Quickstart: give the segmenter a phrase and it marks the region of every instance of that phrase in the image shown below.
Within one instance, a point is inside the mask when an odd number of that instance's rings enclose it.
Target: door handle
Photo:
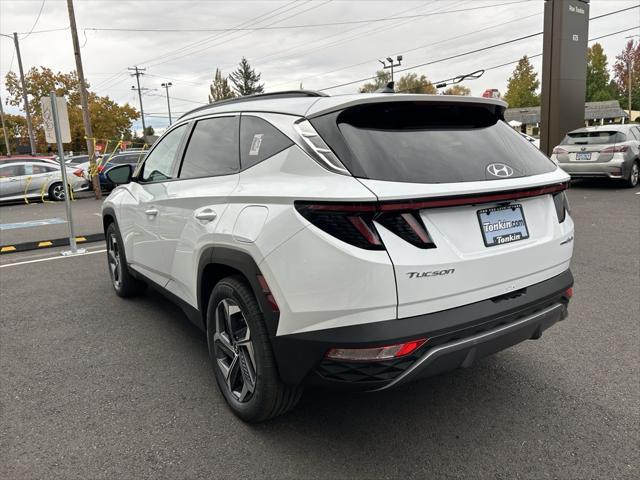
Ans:
[[[196,214],[195,217],[197,219],[205,222],[209,222],[215,219],[217,216],[216,212],[210,209],[206,209]]]
[[[159,212],[157,209],[153,208],[145,210],[145,214],[152,217],[155,217]]]

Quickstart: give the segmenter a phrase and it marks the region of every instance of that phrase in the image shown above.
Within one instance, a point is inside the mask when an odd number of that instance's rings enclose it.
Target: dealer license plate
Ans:
[[[529,234],[523,212],[522,205],[518,204],[510,204],[512,205],[501,206],[482,209],[477,211],[477,213],[485,246],[490,247],[510,243],[529,238]]]

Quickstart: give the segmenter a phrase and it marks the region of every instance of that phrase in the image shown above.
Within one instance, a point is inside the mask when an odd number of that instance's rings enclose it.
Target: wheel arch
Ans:
[[[224,278],[236,275],[242,277],[250,287],[256,298],[267,328],[270,338],[275,336],[277,329],[279,313],[273,311],[257,278],[261,273],[253,257],[244,251],[228,247],[215,247],[211,246],[204,249],[200,257],[198,268],[197,297],[198,310],[202,313],[202,325],[206,328],[206,317],[209,297],[216,284]]]

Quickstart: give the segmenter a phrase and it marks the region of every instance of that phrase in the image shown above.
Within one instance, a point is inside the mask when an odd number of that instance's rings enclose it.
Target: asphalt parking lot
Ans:
[[[110,478],[503,478],[640,478],[640,194],[601,182],[580,182],[568,191],[576,230],[574,262],[575,292],[568,319],[546,332],[539,341],[529,341],[480,362],[475,366],[378,394],[349,394],[326,391],[307,391],[296,410],[270,422],[251,427],[232,416],[218,392],[209,364],[205,336],[175,307],[153,292],[130,302],[117,298],[109,283],[103,244],[92,244],[89,256],[58,258],[55,250],[8,254],[0,257],[0,478]]]

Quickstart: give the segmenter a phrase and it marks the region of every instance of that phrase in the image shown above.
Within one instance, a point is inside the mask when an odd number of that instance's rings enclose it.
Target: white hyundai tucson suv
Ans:
[[[260,95],[213,103],[184,115],[162,135],[139,166],[119,165],[105,173],[117,187],[104,202],[103,217],[111,279],[118,296],[139,295],[149,284],[167,294],[206,335],[215,378],[231,410],[246,421],[261,421],[289,411],[299,401],[304,385],[378,391],[458,367],[468,367],[478,359],[528,339],[538,339],[544,330],[566,317],[573,283],[570,267],[575,232],[565,193],[570,176],[504,122],[505,103],[496,99],[430,95],[370,94],[328,96],[307,90]]]

